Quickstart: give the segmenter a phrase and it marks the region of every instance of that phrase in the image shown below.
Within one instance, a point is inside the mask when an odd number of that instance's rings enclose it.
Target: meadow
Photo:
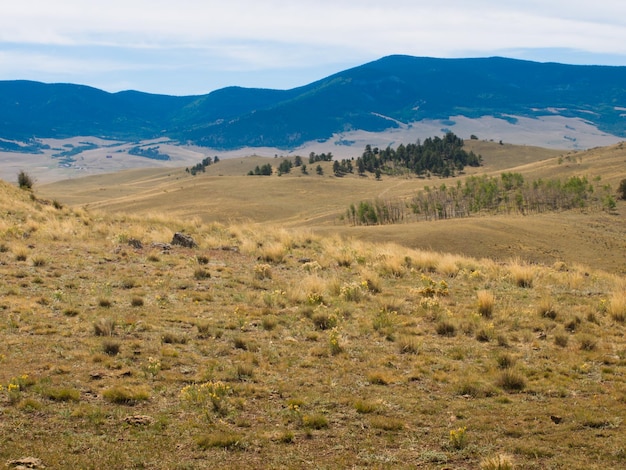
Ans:
[[[291,174],[268,177],[242,176],[258,162],[252,158],[221,162],[196,177],[171,169],[137,170],[21,190],[0,181],[0,461],[10,467],[31,456],[33,468],[397,468],[566,469],[620,468],[626,464],[623,418],[626,414],[626,280],[624,276],[624,201],[609,213],[578,211],[528,216],[480,216],[457,220],[354,228],[340,218],[350,203],[373,196],[405,198],[434,181],[400,177],[366,178]],[[528,161],[514,167],[526,175],[587,175],[613,185],[623,178],[624,149],[618,146],[577,154],[545,154],[526,148],[508,150],[528,153]],[[503,150],[496,143],[479,172],[496,175],[514,166],[495,154]],[[186,247],[170,244],[177,231],[190,235],[198,246]]]

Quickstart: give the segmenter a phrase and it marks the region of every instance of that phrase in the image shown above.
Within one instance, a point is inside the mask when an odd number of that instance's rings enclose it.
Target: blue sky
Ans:
[[[497,55],[523,59],[577,64],[626,65],[626,3],[622,0],[523,0],[449,0],[442,2],[414,0],[318,0],[312,1],[252,0],[108,0],[104,2],[81,0],[19,0],[0,5],[0,80],[19,79],[87,84],[109,91],[133,89],[149,92],[181,95],[206,93],[229,85],[285,89],[303,85],[348,68],[392,54],[438,57],[483,57]]]

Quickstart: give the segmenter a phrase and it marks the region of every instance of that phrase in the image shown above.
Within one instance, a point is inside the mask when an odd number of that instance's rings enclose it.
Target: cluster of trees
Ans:
[[[456,186],[447,187],[443,185],[438,188],[426,188],[412,199],[410,205],[413,212],[428,220],[464,217],[483,211],[494,213],[502,212],[528,214],[588,207],[590,205],[601,205],[608,209],[614,207],[614,202],[607,187],[602,188],[600,192],[607,193],[594,196],[594,186],[584,177],[575,176],[563,181],[557,179],[545,180],[541,179],[530,182],[526,182],[520,173],[503,173],[500,178],[484,176],[475,176],[467,178],[463,184],[459,181]]]
[[[360,175],[369,172],[374,173],[378,170],[384,173],[391,174],[410,172],[419,176],[432,174],[443,177],[453,176],[463,170],[465,166],[481,166],[482,156],[463,150],[464,141],[451,132],[447,132],[443,137],[426,138],[423,143],[418,140],[415,144],[401,144],[395,149],[388,147],[383,150],[367,145],[363,153],[356,161],[357,170]]]
[[[262,166],[257,165],[254,170],[249,170],[248,175],[264,176],[268,176],[272,175],[273,172],[271,164],[267,163],[268,164],[260,165]]]
[[[351,203],[346,215],[347,220],[354,225],[382,225],[399,223],[404,220],[405,214],[405,205],[398,201],[385,201],[378,199],[372,202],[368,201],[361,201],[356,205]]]
[[[317,163],[321,161],[331,161],[333,160],[333,156],[331,152],[326,153],[316,154],[315,152],[311,152],[309,155],[309,164],[312,164]]]
[[[212,160],[210,156],[205,158],[199,163],[190,168],[188,167],[185,171],[193,176],[200,172],[206,172],[206,167],[210,166],[212,163],[214,164],[219,162],[219,156],[214,156]]]
[[[434,220],[465,217],[481,212],[529,214],[589,207],[596,209],[613,210],[616,204],[610,185],[594,186],[584,177],[575,176],[563,181],[557,179],[526,181],[520,173],[503,173],[500,177],[476,176],[468,177],[464,182],[458,181],[456,185],[448,186],[444,184],[437,188],[426,187],[416,195],[407,203],[400,201],[364,201],[349,207],[346,216],[349,221],[356,225],[387,224],[398,223],[406,219],[419,220]]]
[[[132,148],[127,152],[131,155],[139,156],[149,158],[154,160],[158,160],[165,161],[170,160],[170,156],[166,154],[159,151],[159,146],[145,148],[139,147],[141,146],[137,146]]]

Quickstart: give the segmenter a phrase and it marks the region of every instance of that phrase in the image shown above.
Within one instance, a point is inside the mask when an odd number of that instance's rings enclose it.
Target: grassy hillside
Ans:
[[[270,162],[276,170],[281,160],[256,157],[224,160],[208,167],[206,172],[192,177],[181,169],[139,170],[60,182],[40,187],[41,194],[72,205],[132,214],[166,213],[184,219],[198,218],[204,222],[239,223],[248,221],[281,225],[285,227],[304,227],[318,233],[338,233],[345,236],[372,241],[391,241],[410,248],[426,248],[441,252],[450,252],[482,258],[503,259],[519,256],[529,261],[551,264],[557,261],[579,262],[598,268],[624,273],[626,269],[626,228],[623,223],[623,203],[619,204],[617,213],[609,214],[596,210],[528,216],[508,215],[412,223],[390,226],[354,227],[341,219],[350,205],[363,200],[382,200],[407,201],[424,187],[452,186],[474,173],[498,177],[505,171],[521,172],[527,180],[585,176],[596,186],[610,185],[616,189],[620,180],[626,177],[623,164],[626,152],[622,145],[595,149],[585,152],[562,152],[531,147],[469,140],[465,146],[484,157],[484,167],[468,168],[466,175],[447,179],[426,179],[383,176],[382,181],[376,181],[372,174],[365,178],[351,175],[340,178],[332,177],[332,163],[323,161],[324,176],[316,175],[315,165],[308,165],[308,176],[295,167],[288,175],[265,177],[242,176],[256,166]]]
[[[0,182],[0,414],[0,461],[9,463],[29,456],[49,468],[486,468],[620,468],[626,463],[623,417],[626,413],[626,280],[621,276],[566,262],[545,266],[527,264],[519,259],[495,261],[407,248],[387,243],[371,243],[270,225],[205,223],[198,217],[184,221],[168,216],[134,216],[58,206]],[[178,230],[192,236],[198,247],[164,246]],[[166,176],[154,175],[138,183],[143,192]],[[216,185],[220,178],[206,175],[206,181]]]

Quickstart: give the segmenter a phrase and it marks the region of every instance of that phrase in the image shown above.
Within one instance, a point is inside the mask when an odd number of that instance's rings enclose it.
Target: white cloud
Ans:
[[[449,0],[437,6],[434,1],[412,0],[389,0],[385,2],[366,0],[306,0],[302,1],[200,0],[111,0],[96,3],[82,0],[21,0],[3,5],[0,17],[0,47],[6,50],[17,47],[27,48],[34,52],[21,59],[13,56],[11,70],[17,70],[18,65],[28,69],[63,67],[71,73],[83,63],[90,67],[131,71],[133,66],[165,70],[169,68],[213,70],[216,74],[222,71],[252,71],[302,68],[311,69],[310,63],[327,67],[332,64],[358,63],[395,53],[440,57],[485,56],[507,51],[549,48],[626,56],[626,2],[614,0],[596,0],[591,8],[587,0],[516,0],[504,2],[496,0]],[[98,57],[104,50],[134,57],[132,61],[110,56]],[[91,56],[78,57],[71,48],[91,48]],[[0,57],[0,79],[7,77],[7,60]]]

